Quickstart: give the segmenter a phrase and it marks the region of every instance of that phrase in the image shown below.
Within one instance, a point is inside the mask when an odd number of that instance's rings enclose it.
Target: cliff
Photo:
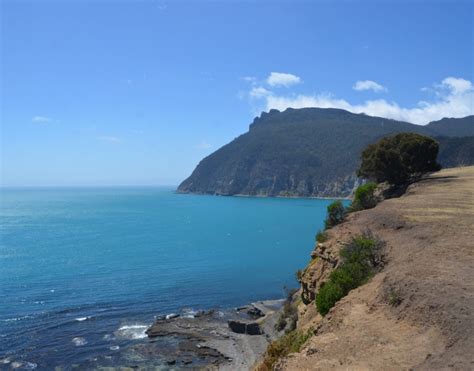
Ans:
[[[298,352],[292,353],[277,362],[275,368],[282,370],[304,370],[353,369],[365,370],[408,369],[430,370],[437,369],[472,369],[474,362],[474,253],[474,166],[440,171],[410,186],[402,197],[383,201],[374,208],[350,214],[345,222],[329,230],[327,241],[316,246],[310,262],[300,276],[301,286],[295,301],[298,311],[297,332],[307,334],[302,345],[297,347]],[[385,243],[383,268],[365,284],[351,291],[323,317],[317,312],[314,300],[323,283],[327,281],[330,273],[340,264],[339,251],[351,238],[368,228]]]
[[[359,163],[359,156],[363,148],[386,135],[402,132],[414,132],[434,137],[443,136],[440,140],[440,152],[439,162],[444,166],[452,166],[474,164],[474,137],[467,138],[452,138],[456,136],[474,135],[474,115],[461,119],[450,119],[423,126],[336,109],[306,108],[302,109],[288,109],[282,112],[272,110],[256,118],[250,126],[248,132],[240,136],[202,160],[190,176],[179,185],[178,192],[224,195],[286,196],[307,197],[348,197],[358,182],[355,171]],[[451,143],[453,139],[457,139],[456,143]]]

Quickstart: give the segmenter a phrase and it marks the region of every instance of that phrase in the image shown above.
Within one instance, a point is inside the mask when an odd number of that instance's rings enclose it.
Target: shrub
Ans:
[[[316,296],[316,304],[318,312],[323,315],[326,315],[336,302],[346,295],[351,290],[365,283],[372,275],[377,267],[382,264],[384,243],[368,230],[353,238],[341,251],[342,264],[331,273],[328,281],[319,290]]]
[[[329,311],[335,304],[338,301],[345,295],[341,287],[337,284],[333,282],[329,281],[320,288],[318,293],[316,297],[316,304],[318,311],[322,316],[326,315]]]
[[[381,140],[374,144],[369,145],[361,154],[361,164],[357,172],[358,176],[371,179],[377,182],[382,182],[386,181],[392,184],[397,185],[405,184],[413,178],[418,177],[427,172],[439,170],[440,166],[436,160],[439,149],[439,144],[432,138],[413,133],[401,133],[394,136],[382,138]]]
[[[339,200],[332,202],[327,208],[327,217],[325,221],[325,226],[326,228],[330,228],[342,222],[343,221],[346,214],[346,211],[341,201]]]
[[[388,301],[391,306],[395,306],[395,307],[401,304],[402,302],[402,298],[400,293],[401,292],[392,288],[389,290],[388,297]]]
[[[377,187],[377,183],[369,182],[358,187],[355,192],[353,201],[351,205],[351,211],[356,211],[360,210],[369,209],[375,207],[377,203],[377,200],[374,194]]]
[[[294,330],[286,334],[279,339],[271,343],[268,347],[265,354],[261,365],[259,365],[256,369],[260,371],[267,370],[272,370],[275,363],[281,358],[286,356],[291,353],[299,352],[303,346],[307,341],[313,334],[313,330],[311,329],[305,332]]]
[[[278,319],[276,323],[275,324],[275,328],[277,331],[281,331],[285,329],[287,325],[287,322],[285,317],[281,315]]]
[[[385,242],[376,236],[368,229],[357,236],[353,237],[351,241],[342,248],[340,255],[344,263],[359,262],[374,268],[380,266],[383,262]]]
[[[293,299],[294,294],[298,290],[294,289],[290,290],[287,289],[287,297],[285,301],[280,315],[274,328],[278,331],[286,330],[286,333],[295,329],[298,318],[297,304]]]
[[[318,231],[315,238],[317,243],[323,243],[328,240],[327,232],[323,231]]]
[[[300,269],[298,269],[295,274],[297,281],[300,282],[303,275],[304,271]]]

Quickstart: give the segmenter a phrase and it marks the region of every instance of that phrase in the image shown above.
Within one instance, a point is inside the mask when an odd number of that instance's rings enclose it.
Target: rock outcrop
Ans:
[[[263,332],[258,323],[254,322],[246,322],[234,320],[232,320],[228,322],[229,329],[230,328],[233,332],[237,333],[251,335],[259,335],[263,334]]]

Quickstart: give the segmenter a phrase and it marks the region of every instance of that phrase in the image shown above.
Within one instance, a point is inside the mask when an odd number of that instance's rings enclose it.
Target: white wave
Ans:
[[[173,313],[169,313],[171,314],[167,314],[165,317],[167,320],[179,317],[179,314]]]
[[[116,336],[128,339],[134,339],[132,340],[145,338],[147,337],[146,330],[147,330],[149,326],[145,325],[137,324],[133,324],[135,325],[125,325],[120,327],[116,332]]]
[[[83,317],[75,318],[76,321],[80,322],[85,321],[91,318],[91,316],[85,316],[87,317]]]
[[[35,369],[37,368],[37,364],[32,362],[24,362],[16,361],[11,363],[11,368],[15,369],[19,369],[18,368],[30,370]]]
[[[34,317],[30,315],[26,315],[24,316],[11,318],[3,319],[5,320],[0,320],[1,322],[5,322],[20,321],[26,319],[32,318]]]
[[[194,310],[190,308],[185,308],[184,310],[183,308],[183,313],[182,317],[187,318],[195,318],[195,316],[201,311]]]
[[[87,340],[85,338],[81,337],[76,337],[72,339],[72,342],[77,346],[82,346],[87,344]]]

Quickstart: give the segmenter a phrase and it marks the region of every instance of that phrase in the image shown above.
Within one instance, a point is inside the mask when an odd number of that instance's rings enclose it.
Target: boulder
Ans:
[[[264,314],[261,309],[254,307],[252,307],[247,310],[247,314],[248,314],[253,317],[259,318],[264,316]]]
[[[228,326],[233,332],[238,333],[250,335],[259,335],[263,334],[263,332],[258,323],[254,322],[247,323],[245,322],[232,320],[228,322]]]

